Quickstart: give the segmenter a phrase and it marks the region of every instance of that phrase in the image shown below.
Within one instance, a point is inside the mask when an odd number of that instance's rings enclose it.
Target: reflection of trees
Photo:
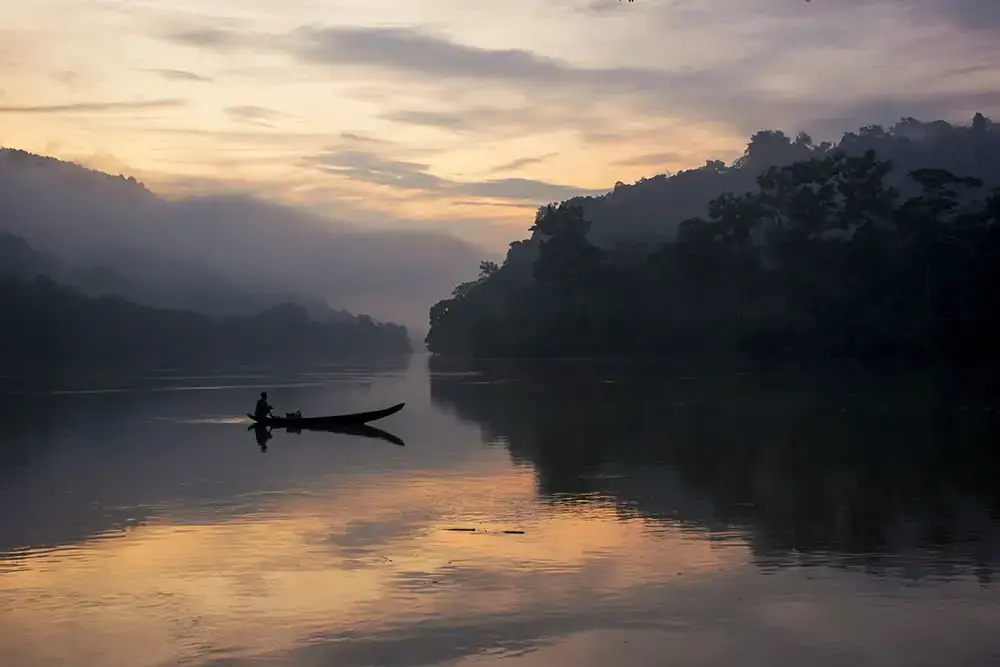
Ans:
[[[247,502],[238,498],[248,490],[279,487],[282,482],[275,465],[299,466],[318,475],[328,462],[325,457],[310,464],[304,456],[279,458],[265,467],[253,466],[254,459],[243,454],[256,451],[251,436],[240,426],[183,423],[198,416],[239,417],[252,408],[261,388],[271,389],[271,400],[283,409],[322,410],[343,397],[348,385],[301,386],[346,373],[357,377],[350,390],[369,387],[376,372],[398,372],[407,360],[392,359],[341,366],[282,369],[282,374],[246,367],[224,370],[189,369],[167,373],[132,374],[107,371],[100,374],[74,375],[62,371],[23,379],[0,379],[0,507],[0,562],[11,549],[63,546],[146,522],[166,507],[210,500],[216,513],[231,505],[233,512],[247,511]],[[190,391],[197,386],[225,386],[226,390]],[[229,439],[233,447],[219,446]]]
[[[1000,486],[994,482],[1000,453],[993,444],[999,422],[984,393],[945,373],[876,374],[841,370],[736,373],[720,369],[691,373],[667,366],[556,362],[522,367],[497,362],[477,364],[478,376],[450,373],[449,362],[435,359],[432,364],[431,400],[480,425],[486,433],[505,443],[514,458],[536,467],[542,496],[600,494],[612,497],[623,508],[654,520],[670,520],[707,530],[736,527],[745,530],[757,556],[771,562],[790,555],[833,554],[844,562],[874,557],[873,566],[915,548],[948,551],[948,560],[993,562],[1000,557],[1000,535],[994,522],[1000,508]]]
[[[115,427],[99,430],[93,427],[111,414],[118,414],[127,407],[136,407],[138,394],[110,394],[98,401],[81,401],[72,396],[0,395],[0,421],[4,426],[0,440],[0,503],[6,511],[0,512],[0,566],[9,553],[29,548],[54,547],[88,539],[96,535],[117,532],[146,523],[153,514],[143,493],[156,485],[115,473],[111,444],[119,442]],[[59,458],[71,458],[73,463],[62,462]]]

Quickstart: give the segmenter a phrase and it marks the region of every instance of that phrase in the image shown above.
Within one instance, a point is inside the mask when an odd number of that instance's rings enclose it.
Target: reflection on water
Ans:
[[[1000,557],[995,410],[985,391],[937,377],[678,369],[589,363],[461,366],[415,358],[411,369],[312,369],[289,376],[242,377],[215,391],[149,391],[156,386],[222,386],[219,373],[122,381],[129,391],[3,396],[6,428],[0,454],[0,665],[251,666],[266,658],[284,665],[488,665],[501,658],[512,665],[769,665],[996,664],[1000,656],[1000,596],[990,579]],[[317,414],[366,410],[406,400],[406,410],[376,424],[407,446],[345,433],[273,431],[261,457],[259,434],[239,419],[264,386],[278,409]]]
[[[878,569],[907,560],[914,576],[928,567],[944,573],[966,565],[986,582],[1000,556],[996,521],[1000,507],[1000,487],[995,478],[1000,452],[995,445],[1000,419],[986,387],[928,374],[906,376],[839,371],[816,372],[705,370],[699,377],[666,366],[620,367],[578,362],[527,366],[484,364],[482,377],[472,383],[436,375],[432,381],[432,399],[465,420],[482,425],[487,440],[504,445],[514,460],[537,469],[542,497],[573,498],[593,492],[612,498],[623,513],[636,513],[656,523],[712,534],[740,529],[761,566],[835,561]]]

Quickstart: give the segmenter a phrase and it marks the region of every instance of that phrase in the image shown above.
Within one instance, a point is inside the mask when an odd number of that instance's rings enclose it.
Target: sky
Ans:
[[[771,128],[835,139],[842,131],[906,116],[964,121],[1000,108],[1000,3],[992,0],[508,0],[498,3],[469,0],[13,0],[0,3],[0,144],[74,161],[98,169],[135,176],[167,198],[240,191],[373,228],[437,229],[496,250],[525,235],[537,206],[579,194],[602,193],[620,182],[740,156],[752,131]]]

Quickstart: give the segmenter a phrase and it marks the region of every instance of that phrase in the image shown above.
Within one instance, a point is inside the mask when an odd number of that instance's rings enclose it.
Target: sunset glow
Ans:
[[[986,2],[977,15],[972,3],[918,2],[831,3],[658,0],[624,3],[608,0],[513,0],[502,5],[442,0],[424,2],[211,0],[181,3],[158,0],[39,0],[0,8],[1,144],[135,176],[166,196],[234,189],[312,208],[333,217],[376,226],[431,225],[498,248],[524,233],[536,205],[582,193],[607,191],[614,183],[699,165],[711,157],[731,160],[741,154],[749,132],[768,126],[826,136],[870,122],[892,122],[903,114],[962,119],[996,108],[998,77],[991,29],[998,17]]]

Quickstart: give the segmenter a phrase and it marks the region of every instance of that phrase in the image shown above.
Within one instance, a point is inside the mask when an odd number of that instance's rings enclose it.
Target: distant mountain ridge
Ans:
[[[36,250],[24,237],[0,230],[0,247],[7,252],[19,254],[21,262],[32,262],[40,266],[34,271],[91,296],[112,295],[155,307],[186,309],[212,315],[251,314],[283,302],[294,302],[309,306],[311,313],[318,318],[346,316],[350,320],[349,313],[328,308],[324,301],[315,297],[289,294],[264,294],[241,289],[195,263],[173,258],[166,258],[152,250],[135,246],[106,251],[91,261],[67,261],[53,254]],[[112,175],[73,163],[16,149],[0,148],[0,180],[20,182],[30,175],[43,175],[59,198],[70,194],[101,202],[111,199],[152,207],[161,202],[144,184],[131,177]],[[170,277],[169,285],[159,284],[155,277]],[[18,228],[10,219],[0,224]],[[30,234],[31,229],[19,229]]]
[[[0,231],[22,237],[51,264],[46,273],[56,281],[92,296],[108,294],[155,307],[190,310],[211,315],[248,315],[289,300],[305,306],[313,317],[332,318],[364,312],[376,319],[426,326],[426,309],[437,294],[476,266],[483,251],[446,233],[422,229],[371,230],[315,215],[303,210],[241,195],[216,195],[177,200],[162,199],[133,177],[115,176],[51,157],[43,157],[22,150],[0,148]]]
[[[158,308],[185,310],[211,315],[252,315],[279,304],[293,303],[304,308],[314,320],[322,322],[352,322],[356,316],[345,310],[333,309],[321,299],[290,294],[263,294],[244,291],[212,276],[200,275],[194,266],[179,276],[183,284],[176,283],[168,288],[130,277],[125,273],[107,266],[88,266],[71,264],[35,249],[22,237],[0,230],[0,276],[15,277],[29,280],[41,275],[59,284],[70,287],[82,295],[91,297],[114,296],[136,303]],[[142,261],[140,256],[129,258],[132,263]]]
[[[109,193],[153,200],[157,197],[143,184],[134,178],[121,175],[113,175],[54,157],[37,155],[20,149],[0,147],[0,174],[5,175],[14,170],[43,170],[55,178],[66,188],[76,188],[87,191]]]

